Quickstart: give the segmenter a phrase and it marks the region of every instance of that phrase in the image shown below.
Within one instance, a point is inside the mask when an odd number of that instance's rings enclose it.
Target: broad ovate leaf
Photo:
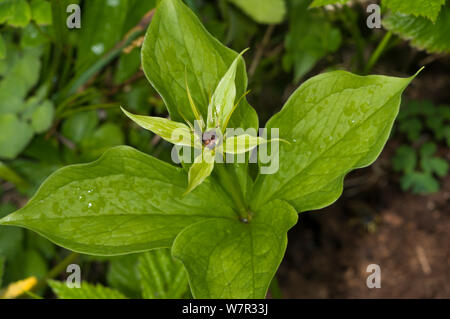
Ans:
[[[399,78],[383,76],[359,76],[343,71],[336,71],[316,76],[302,84],[289,99],[283,109],[269,120],[266,126],[268,130],[278,128],[280,137],[292,143],[280,143],[279,152],[274,158],[278,158],[279,167],[275,174],[267,175],[258,175],[252,204],[255,208],[272,199],[279,198],[288,201],[300,212],[324,207],[335,201],[341,195],[344,176],[353,169],[368,166],[377,158],[386,142],[399,109],[402,92],[413,78]]]
[[[191,122],[196,118],[191,110],[187,96],[186,83],[187,82],[194,102],[202,116],[206,119],[210,99],[222,78],[238,55],[237,53],[223,45],[208,33],[195,14],[180,0],[164,0],[159,3],[145,38],[142,49],[142,61],[144,71],[148,79],[164,100],[172,120],[181,122],[185,118]],[[258,122],[256,112],[249,106],[246,99],[242,99],[231,119],[229,126],[247,128],[252,127],[257,128]],[[236,96],[241,96],[246,92],[247,78],[244,60],[239,58],[236,73]]]
[[[383,19],[383,26],[387,29],[398,35],[402,38],[411,42],[411,45],[423,50],[426,50],[430,53],[450,53],[450,37],[448,36],[450,33],[450,2],[443,7],[437,19],[434,23],[428,19],[423,17],[418,17],[396,13],[389,14],[386,18]]]
[[[286,12],[286,7],[285,0],[228,0],[234,4],[238,7],[244,12],[258,23],[273,24],[282,22]]]
[[[172,254],[182,261],[187,270],[192,293],[195,298],[265,298],[270,283],[284,255],[287,243],[287,232],[297,221],[297,214],[294,208],[285,202],[276,200],[261,206],[252,216],[247,224],[236,218],[210,221],[206,220],[192,225],[181,232],[177,237],[172,248]]]
[[[198,155],[195,159],[193,164],[190,166],[188,176],[188,186],[184,194],[188,194],[203,182],[206,178],[210,176],[212,171],[214,167],[214,156],[213,152],[206,148],[202,150],[202,154]]]
[[[443,5],[445,4],[446,0],[407,0],[409,1],[401,0],[382,0],[382,5],[390,9],[394,12],[396,12],[407,15],[422,16],[427,18],[433,22],[435,22]]]
[[[87,164],[68,166],[57,171],[47,179],[26,206],[14,213],[0,220],[0,224],[20,226],[33,230],[61,246],[79,252],[97,255],[115,255],[149,250],[155,248],[170,247],[177,234],[190,224],[210,218],[232,218],[236,216],[226,197],[219,187],[207,180],[189,195],[182,197],[187,185],[187,176],[183,169],[175,167],[128,147],[122,146],[109,150],[97,161]]]
[[[187,125],[164,118],[160,117],[153,117],[149,116],[135,115],[129,112],[122,108],[122,111],[132,120],[140,126],[155,133],[165,140],[176,145],[189,146],[193,146],[194,142],[194,138],[193,133]]]

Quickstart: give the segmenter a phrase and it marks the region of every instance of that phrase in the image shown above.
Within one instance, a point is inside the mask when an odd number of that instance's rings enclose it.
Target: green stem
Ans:
[[[271,295],[273,299],[283,299],[282,293],[277,279],[276,276],[272,279],[269,290],[270,288]]]
[[[369,59],[369,60],[364,70],[364,74],[368,74],[376,63],[382,54],[385,50],[392,36],[392,32],[390,31],[386,33],[381,41]]]
[[[234,201],[238,210],[238,213],[241,219],[248,219],[248,209],[239,183],[235,177],[229,172],[224,164],[215,163],[216,173],[220,183],[222,187]]]
[[[40,289],[46,285],[48,279],[53,279],[66,269],[68,265],[72,264],[80,255],[79,253],[73,252],[70,254],[60,262],[47,273],[45,277],[40,280],[33,290],[36,291]]]

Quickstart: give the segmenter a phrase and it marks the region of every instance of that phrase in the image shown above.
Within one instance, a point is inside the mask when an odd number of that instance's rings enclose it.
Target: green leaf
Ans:
[[[224,142],[224,149],[223,147],[225,153],[236,154],[240,154],[248,152],[260,145],[268,141],[263,138],[250,135],[246,134],[241,134],[243,135],[234,136],[226,138]]]
[[[450,4],[447,4],[441,11],[435,23],[424,17],[417,17],[394,13],[387,16],[383,21],[384,27],[398,35],[402,38],[410,41],[412,45],[420,49],[426,50],[430,53],[450,53],[450,37],[447,36],[450,32]]]
[[[437,150],[437,146],[435,143],[431,142],[428,142],[423,144],[420,150],[421,157],[424,158],[428,158],[435,154]]]
[[[207,220],[192,225],[181,232],[177,237],[172,248],[173,255],[182,261],[188,272],[192,293],[195,298],[265,298],[268,287],[283,257],[287,242],[286,232],[297,222],[297,212],[284,201],[275,200],[263,206],[255,212],[250,222],[244,223],[238,220]]]
[[[5,43],[2,36],[0,34],[0,59],[4,59],[6,56],[7,52]]]
[[[402,0],[382,0],[382,5],[396,12],[408,15],[422,16],[427,18],[434,22],[435,22],[438,16],[442,6],[445,4],[446,0],[410,0],[406,1]]]
[[[210,98],[222,78],[238,54],[224,46],[208,33],[195,15],[179,0],[166,0],[160,2],[146,35],[142,50],[142,61],[144,71],[148,79],[163,99],[169,111],[170,117],[173,121],[182,122],[184,117],[192,123],[195,118],[190,109],[186,88],[186,74],[193,100],[205,120]],[[240,127],[245,129],[249,127],[257,128],[258,122],[256,113],[243,98],[230,120],[230,127]],[[241,96],[245,93],[247,85],[247,78],[244,61],[241,57],[236,74],[236,96]]]
[[[99,127],[93,134],[83,139],[81,143],[82,154],[84,159],[91,160],[97,158],[102,154],[108,149],[112,147],[122,145],[124,142],[124,134],[119,126],[111,122],[107,122]]]
[[[164,118],[138,115],[135,115],[121,108],[124,113],[132,120],[140,126],[158,135],[167,141],[176,145],[192,146],[194,141],[194,136],[190,129],[187,125]]]
[[[28,24],[31,19],[31,10],[29,5],[26,0],[0,0],[0,24],[6,22],[11,25],[17,27],[24,27]]]
[[[286,70],[294,69],[294,79],[296,83],[315,66],[317,62],[323,58],[328,54],[334,52],[340,47],[342,40],[342,36],[340,30],[334,27],[324,15],[322,11],[318,9],[308,10],[308,4],[312,2],[309,0],[299,0],[293,2],[293,6],[290,10],[289,25],[289,32],[285,39],[286,49],[286,53],[283,58],[283,65]]]
[[[139,273],[139,258],[140,254],[130,254],[128,255],[119,256],[113,257],[109,257],[110,259],[109,267],[107,273],[107,281],[108,285],[120,291],[130,298],[142,298],[141,289],[141,281]]]
[[[413,172],[417,164],[417,159],[415,150],[411,147],[406,145],[401,145],[396,151],[396,153],[392,160],[393,167],[395,171],[401,171],[406,173],[410,173]]]
[[[201,154],[196,157],[193,164],[190,166],[188,176],[188,186],[186,190],[183,195],[188,194],[202,183],[204,182],[207,177],[209,177],[214,167],[214,156],[210,150],[204,149]]]
[[[61,246],[79,252],[97,255],[113,255],[144,251],[155,248],[170,247],[176,235],[183,229],[193,223],[210,218],[235,218],[236,215],[222,191],[214,184],[207,180],[194,191],[185,197],[180,198],[186,187],[187,174],[180,168],[176,168],[128,147],[117,147],[108,151],[98,160],[89,164],[68,166],[56,172],[47,179],[36,194],[25,207],[1,220],[0,224],[21,226],[32,230]],[[210,200],[213,193],[214,200]]]
[[[32,0],[31,5],[30,3],[31,8],[31,12],[32,18],[37,24],[42,25],[50,25],[52,22],[52,17],[51,6],[50,2],[49,2],[45,0]]]
[[[207,122],[208,129],[212,129],[218,126],[225,130],[227,121],[234,109],[236,94],[236,87],[235,82],[237,66],[244,51],[236,58],[220,81],[212,96],[211,101],[208,107],[208,124]]]
[[[3,280],[4,266],[5,262],[5,258],[1,256],[0,257],[0,289],[2,286]]]
[[[33,135],[33,131],[31,127],[26,123],[19,120],[15,114],[0,114],[0,158],[12,159],[16,157],[24,149],[31,139]]]
[[[7,271],[4,273],[8,276],[8,281],[16,281],[21,280],[25,278],[33,276],[39,279],[44,278],[48,271],[47,262],[43,256],[37,251],[32,249],[28,249],[24,250],[21,246],[21,251],[16,258],[8,260]]]
[[[310,6],[311,8],[315,7],[319,7],[332,4],[345,4],[351,0],[314,0],[312,4]]]
[[[20,254],[23,254],[23,249],[22,245],[24,237],[24,230],[22,229],[7,227],[0,227],[0,257],[3,257],[7,259],[13,259]],[[0,218],[3,217],[12,212],[17,208],[15,206],[2,204],[0,206]]]
[[[254,20],[259,23],[272,24],[279,23],[283,21],[286,11],[286,6],[284,0],[228,0],[234,4]]]
[[[255,184],[256,189],[251,207],[260,207],[263,203],[275,198],[287,200],[299,211],[318,209],[327,206],[336,200],[342,192],[344,176],[353,169],[368,166],[377,158],[389,136],[394,120],[398,113],[402,92],[413,78],[398,78],[382,76],[369,76],[363,77],[342,71],[335,71],[314,77],[302,84],[290,98],[281,111],[269,120],[266,126],[267,129],[279,128],[279,137],[288,140],[291,144],[281,143],[278,156],[273,161],[272,165],[279,163],[279,169],[272,175],[259,175]]]
[[[87,111],[75,114],[67,119],[63,122],[61,130],[63,135],[70,140],[76,143],[80,142],[85,138],[92,135],[98,123],[98,117],[96,111]]]
[[[139,271],[141,279],[142,294],[144,299],[179,299],[183,297],[188,290],[188,278],[185,270],[182,264],[171,256],[170,249],[157,249],[140,255],[139,260]]]
[[[122,294],[118,291],[101,285],[100,284],[94,285],[84,282],[82,283],[80,288],[70,288],[65,284],[67,283],[51,280],[47,282],[59,299],[126,299],[127,297]]]
[[[411,117],[413,118],[409,118],[402,120],[399,124],[399,131],[407,135],[407,136],[410,141],[414,141],[418,139],[422,133],[423,125],[420,119],[416,117]]]
[[[427,173],[418,172],[414,172],[404,175],[401,179],[401,186],[403,190],[408,190],[410,189],[413,193],[418,194],[427,194],[434,193],[439,191],[439,183],[431,174]]]
[[[4,163],[0,161],[0,180],[8,181],[9,182],[15,185],[19,188],[27,187],[27,183],[19,174],[9,167]]]
[[[448,171],[448,162],[444,159],[436,157],[431,157],[433,158],[428,158],[422,159],[421,165],[423,170],[427,173],[434,173],[438,176],[440,177],[444,177],[447,175]]]
[[[42,133],[48,130],[51,126],[53,120],[54,112],[54,108],[53,104],[50,100],[46,100],[40,105],[35,109],[31,117],[31,126],[36,134]]]

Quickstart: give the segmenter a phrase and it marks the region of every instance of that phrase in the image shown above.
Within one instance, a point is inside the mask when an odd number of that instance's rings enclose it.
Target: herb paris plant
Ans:
[[[258,175],[255,180],[250,176],[248,164],[216,164],[209,177],[202,177],[203,182],[190,183],[188,195],[182,196],[188,187],[186,171],[125,146],[110,149],[98,160],[89,164],[68,166],[51,175],[26,206],[1,220],[0,224],[21,226],[35,231],[62,246],[78,252],[100,255],[118,255],[169,247],[173,256],[182,262],[187,271],[193,296],[197,298],[263,298],[284,254],[287,242],[287,232],[297,221],[297,213],[324,207],[335,201],[342,192],[344,176],[353,169],[369,165],[377,158],[387,139],[399,109],[401,93],[413,78],[397,78],[381,76],[360,77],[340,70],[315,76],[299,87],[280,112],[267,123],[266,128],[279,128],[281,137],[291,142],[279,144],[279,171],[270,175]],[[209,92],[216,92],[228,70],[235,70],[235,94],[225,93],[220,96],[219,107],[237,105],[227,124],[218,127],[258,128],[257,114],[244,98],[235,102],[235,97],[244,96],[247,84],[244,61],[238,54],[222,45],[207,32],[194,14],[179,0],[162,0],[159,5],[146,36],[142,51],[142,61],[146,76],[165,102],[172,121],[179,122],[208,118]],[[164,130],[169,125],[179,126],[191,136],[191,129],[183,124],[141,117],[127,114],[144,127]]]

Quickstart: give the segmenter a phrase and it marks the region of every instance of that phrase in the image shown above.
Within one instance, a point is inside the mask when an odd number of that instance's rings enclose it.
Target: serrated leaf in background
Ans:
[[[84,282],[82,282],[80,288],[69,288],[66,283],[52,280],[49,280],[48,282],[54,293],[57,295],[59,299],[127,299],[127,297],[118,291],[101,285],[100,284],[94,285]]]
[[[430,53],[450,53],[450,4],[443,7],[435,23],[424,17],[418,17],[396,13],[389,14],[388,16],[383,19],[383,26],[387,29],[398,35],[402,38],[411,42],[412,45],[420,49],[426,50]]]
[[[445,4],[446,0],[386,0],[382,0],[382,5],[390,9],[394,12],[402,13],[402,14],[418,16],[422,16],[427,18],[433,22],[435,22],[443,5]]]

